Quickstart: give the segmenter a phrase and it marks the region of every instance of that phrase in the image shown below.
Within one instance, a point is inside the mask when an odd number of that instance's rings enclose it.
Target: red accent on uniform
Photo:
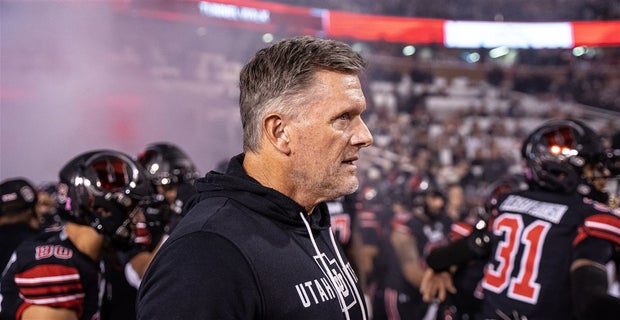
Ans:
[[[449,236],[451,241],[453,241],[466,237],[472,233],[473,227],[470,225],[464,222],[456,222],[451,225],[451,228]]]
[[[72,267],[54,264],[40,265],[15,275],[15,281],[20,291],[20,297],[26,301],[18,310],[17,319],[21,318],[21,313],[28,307],[32,305],[41,305],[56,308],[64,308],[73,310],[77,312],[79,318],[81,318],[83,311],[84,295],[85,295],[78,270]]]
[[[605,214],[597,214],[586,218],[584,221],[584,226],[578,230],[578,234],[573,242],[573,246],[590,236],[604,239],[613,242],[617,245],[620,245],[620,220],[617,216]]]

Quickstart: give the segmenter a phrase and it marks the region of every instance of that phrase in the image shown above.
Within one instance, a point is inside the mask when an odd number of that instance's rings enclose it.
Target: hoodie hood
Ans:
[[[330,225],[330,217],[325,203],[320,203],[309,216],[303,207],[290,198],[274,189],[265,187],[246,173],[242,165],[245,154],[242,153],[230,159],[226,172],[222,173],[215,171],[210,171],[202,178],[196,180],[195,185],[197,193],[192,197],[185,208],[186,213],[204,199],[215,197],[225,197],[246,206],[253,211],[274,220],[305,230],[305,225],[299,214],[303,213],[306,217],[312,230],[319,230],[328,229]]]

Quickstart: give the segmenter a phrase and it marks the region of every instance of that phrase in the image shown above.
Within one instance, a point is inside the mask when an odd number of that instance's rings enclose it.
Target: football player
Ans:
[[[60,171],[60,182],[66,186],[67,196],[61,205],[62,213],[66,221],[58,232],[48,232],[31,241],[23,242],[14,252],[1,279],[0,319],[99,319],[103,287],[101,263],[105,250],[125,250],[135,241],[135,233],[130,220],[139,208],[138,204],[145,198],[149,197],[152,190],[138,164],[127,155],[113,150],[96,150],[78,155],[67,163]]]
[[[515,315],[520,318],[535,319],[615,319],[620,312],[620,300],[607,293],[608,283],[605,265],[612,257],[615,246],[620,245],[620,218],[607,204],[592,198],[594,187],[587,175],[588,168],[599,170],[601,175],[607,175],[610,171],[600,164],[604,152],[599,135],[583,122],[574,120],[552,120],[533,131],[525,141],[522,150],[529,186],[527,190],[506,193],[499,197],[496,207],[497,211],[491,221],[480,220],[470,236],[432,253],[426,261],[436,271],[445,270],[454,265],[461,265],[476,257],[488,259],[480,285],[484,296],[478,317],[511,319]],[[445,273],[428,272],[422,290],[426,299],[445,294],[445,290],[454,291],[454,287]]]
[[[13,251],[22,241],[34,237],[39,233],[38,224],[34,211],[38,199],[36,190],[30,181],[23,178],[16,177],[16,178],[7,179],[0,183],[0,243],[2,243],[0,250],[0,272],[3,270]]]
[[[183,206],[194,192],[193,181],[198,175],[195,165],[186,153],[174,144],[165,142],[150,143],[142,150],[137,153],[136,162],[143,168],[148,182],[154,191],[154,196],[143,202],[144,210],[137,213],[133,218],[137,234],[149,235],[142,237],[142,241],[135,241],[136,245],[130,250],[113,255],[106,259],[107,267],[106,278],[108,283],[102,316],[102,320],[128,320],[135,319],[135,302],[137,291],[144,273],[158,249],[184,215]]]
[[[187,153],[175,144],[164,142],[150,143],[138,153],[137,161],[145,170],[149,181],[156,190],[156,199],[145,209],[145,219],[152,239],[150,247],[138,253],[134,253],[125,259],[130,262],[125,266],[125,272],[127,279],[132,286],[137,289],[146,270],[157,250],[184,215],[183,207],[195,192],[193,182],[199,175],[195,165]]]

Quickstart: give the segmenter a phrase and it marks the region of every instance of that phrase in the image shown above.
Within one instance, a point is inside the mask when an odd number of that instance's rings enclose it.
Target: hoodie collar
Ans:
[[[242,165],[245,154],[241,153],[230,159],[225,173],[211,171],[202,178],[198,179],[195,184],[197,193],[188,204],[188,210],[202,200],[211,197],[224,197],[232,199],[249,208],[257,213],[286,224],[304,228],[304,224],[299,215],[300,211],[306,216],[310,225],[313,230],[326,229],[330,227],[330,219],[326,204],[322,203],[317,206],[309,217],[304,208],[289,197],[274,189],[263,186],[256,180],[248,175]]]

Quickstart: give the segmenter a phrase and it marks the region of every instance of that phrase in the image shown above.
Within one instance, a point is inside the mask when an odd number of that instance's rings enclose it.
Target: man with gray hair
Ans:
[[[243,67],[240,77],[240,107],[243,130],[243,152],[231,159],[225,173],[211,172],[196,182],[197,195],[193,198],[187,214],[158,252],[148,269],[139,291],[137,305],[138,319],[368,319],[364,298],[359,286],[357,277],[330,229],[330,217],[324,202],[354,192],[358,187],[356,162],[361,149],[370,145],[374,140],[361,116],[367,107],[359,76],[365,66],[363,58],[344,43],[307,36],[283,40],[261,50]]]

